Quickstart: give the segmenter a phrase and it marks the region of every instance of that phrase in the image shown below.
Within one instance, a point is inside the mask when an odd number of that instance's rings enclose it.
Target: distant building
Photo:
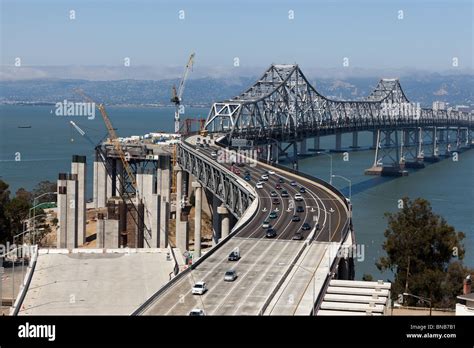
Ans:
[[[445,110],[447,106],[447,104],[446,102],[438,101],[434,101],[432,105],[432,109],[435,110]]]
[[[466,112],[470,112],[471,111],[471,107],[470,107],[466,105],[457,105],[455,108],[456,111]]]
[[[472,282],[471,277],[469,274],[464,281],[463,291],[463,295],[457,296],[456,311],[456,315],[474,315],[474,293],[472,293]]]

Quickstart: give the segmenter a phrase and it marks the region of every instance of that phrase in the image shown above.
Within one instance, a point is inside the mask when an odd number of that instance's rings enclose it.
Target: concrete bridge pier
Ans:
[[[227,237],[229,235],[230,231],[230,221],[229,212],[227,208],[222,204],[222,205],[218,207],[217,212],[219,216],[220,214],[221,220],[221,238],[223,239]]]
[[[335,149],[331,152],[341,152],[342,150],[342,133],[339,132],[335,134]]]
[[[369,148],[375,150],[377,147],[377,141],[378,131],[372,131],[372,146],[373,147]]]
[[[308,140],[304,139],[300,141],[299,146],[299,154],[302,156],[307,154],[307,141]]]
[[[322,149],[320,147],[320,138],[321,137],[317,136],[316,137],[315,136],[313,140],[314,144],[313,142],[314,151],[321,151]]]
[[[354,149],[361,148],[358,145],[358,131],[354,131],[352,134],[352,144],[351,148]]]
[[[213,230],[212,237],[212,245],[215,246],[219,241],[221,237],[221,224],[220,220],[219,209],[218,209],[221,204],[221,203],[220,199],[213,195],[212,196],[212,226]]]
[[[162,248],[166,248],[168,245],[169,219],[170,210],[171,182],[171,160],[170,156],[160,155],[159,160],[159,166],[158,175],[161,175],[158,179],[160,184],[160,224],[159,247]]]
[[[83,245],[86,240],[86,179],[87,175],[86,156],[73,155],[72,160],[71,169],[71,173],[77,175],[77,196],[78,206],[77,213],[78,217],[77,228],[77,245]]]
[[[97,154],[95,159],[93,168],[94,172],[93,199],[95,208],[102,208],[106,206],[108,194],[107,196],[108,177],[105,165],[98,157]]]
[[[173,168],[176,173],[176,247],[180,249],[181,252],[187,251],[189,248],[188,228],[188,220],[182,221],[182,209],[185,203],[183,192],[183,172],[182,168],[178,164]]]
[[[194,242],[193,263],[201,256],[201,243],[202,211],[202,185],[198,182],[195,181],[191,183],[195,191],[195,213],[194,236]]]
[[[402,130],[403,142],[403,152],[402,156],[404,157],[405,165],[406,168],[412,168],[417,169],[424,168],[423,160],[419,158],[418,153],[420,134],[419,130],[416,127],[411,129],[406,129]]]
[[[377,141],[378,144],[384,144],[384,145],[376,148],[373,166],[365,171],[366,176],[367,175],[396,176],[408,175],[405,169],[405,165],[403,161],[399,145],[398,130],[378,130]]]
[[[433,127],[427,131],[425,131],[423,141],[424,144],[428,144],[423,148],[424,155],[423,160],[426,162],[430,163],[437,162],[441,159],[439,158],[438,143],[438,136],[437,127]],[[430,145],[430,141],[431,139],[431,143]]]

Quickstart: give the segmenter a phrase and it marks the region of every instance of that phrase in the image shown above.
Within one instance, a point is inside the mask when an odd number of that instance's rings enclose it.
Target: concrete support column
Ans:
[[[77,241],[78,245],[83,245],[86,240],[86,179],[87,175],[86,162],[86,156],[73,155],[71,167],[71,173],[77,175],[77,203],[78,201],[77,210],[78,221],[77,228]]]
[[[108,173],[106,169],[104,167],[106,179],[106,201],[113,196],[113,182],[112,178]],[[108,165],[107,169],[112,172],[113,171],[113,167],[115,163],[116,159],[110,158],[108,158],[107,161],[107,165]]]
[[[97,213],[96,230],[96,247],[99,248],[105,248],[105,225],[104,214],[100,213],[98,215]]]
[[[66,248],[77,248],[77,240],[78,214],[77,210],[78,206],[77,187],[78,189],[77,174],[69,174],[66,181],[67,195],[67,205],[66,240]]]
[[[94,163],[94,200],[96,208],[101,208],[106,206],[107,200],[107,174],[104,163],[97,159]]]
[[[160,233],[159,242],[160,248],[166,248],[168,245],[169,215],[170,208],[171,182],[170,177],[171,169],[171,165],[170,156],[160,156],[159,163],[161,171],[160,208]]]
[[[378,144],[377,143],[378,132],[377,131],[373,131],[372,134],[373,139],[372,142],[372,147],[373,149],[377,148]]]
[[[314,143],[314,150],[318,151],[320,148],[320,138],[321,137],[317,136],[313,139]]]
[[[356,131],[355,130],[352,134],[353,138],[352,139],[352,148],[358,148],[358,132]]]
[[[57,237],[57,248],[66,248],[66,242],[67,220],[67,200],[66,173],[60,173],[59,176],[57,188],[57,201],[58,211],[57,216],[58,220]]]
[[[202,216],[202,185],[198,182],[192,182],[192,186],[195,190],[195,214],[194,237],[194,244],[193,263],[201,256],[201,230],[202,220],[201,222]]]
[[[274,143],[271,146],[271,153],[272,161],[278,164],[279,162],[279,151],[278,144]]]
[[[230,221],[229,212],[227,208],[223,205],[222,205],[217,208],[217,212],[219,216],[220,214],[221,220],[221,238],[223,239],[227,237],[229,235],[230,231]]]
[[[153,193],[153,173],[149,172],[143,172],[139,171],[136,176],[137,189],[141,203],[143,203],[144,209],[144,237],[147,241],[143,243],[144,247],[148,246],[153,248],[158,246],[158,228],[159,224],[158,219],[158,196]]]
[[[300,151],[299,151],[301,155],[305,155],[307,152],[307,141],[308,140],[304,139],[300,142]]]
[[[184,204],[183,191],[183,172],[180,166],[176,165],[174,168],[176,175],[176,245],[180,250],[182,252],[188,250],[189,246],[188,234],[187,225],[187,221],[181,221],[182,208]]]
[[[220,217],[218,211],[218,207],[220,206],[221,202],[216,196],[212,195],[212,227],[213,231],[212,238],[212,242],[213,246],[217,244],[221,237],[221,228]]]
[[[335,149],[336,151],[340,151],[342,147],[342,133],[336,133],[335,136]]]

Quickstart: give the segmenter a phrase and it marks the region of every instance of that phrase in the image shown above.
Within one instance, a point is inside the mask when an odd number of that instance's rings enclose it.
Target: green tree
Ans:
[[[461,292],[462,280],[465,276],[467,271],[462,265],[462,261],[465,251],[462,242],[465,236],[463,232],[457,232],[452,226],[448,225],[445,219],[433,213],[429,202],[420,198],[410,201],[406,196],[403,200],[403,207],[398,213],[385,213],[388,220],[388,227],[384,234],[386,239],[382,246],[387,255],[380,258],[376,265],[382,271],[391,270],[395,275],[395,279],[392,285],[393,296],[406,292],[419,296],[432,298],[434,307],[452,306],[456,297]],[[417,301],[407,297],[408,304],[413,304]]]
[[[50,192],[56,192],[57,190],[57,184],[49,181],[42,181],[37,184],[32,193],[33,197],[38,197],[43,194]],[[36,203],[51,202],[56,202],[56,195],[52,194],[48,195],[45,195],[37,200]]]
[[[0,243],[4,243],[8,238],[10,234],[10,221],[6,214],[6,208],[10,201],[10,191],[8,190],[9,186],[8,184],[1,180],[0,181]]]

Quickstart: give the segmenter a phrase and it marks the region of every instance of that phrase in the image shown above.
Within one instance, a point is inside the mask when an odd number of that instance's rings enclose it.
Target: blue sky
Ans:
[[[365,69],[417,69],[440,71],[452,69],[452,59],[457,56],[460,69],[473,69],[473,2],[469,0],[421,1],[369,0],[288,1],[250,1],[244,0],[222,1],[142,1],[41,1],[1,0],[1,66],[12,66],[16,57],[21,57],[22,66],[121,66],[125,57],[130,57],[132,66],[157,66],[162,67],[183,66],[191,51],[196,51],[196,63],[203,67],[233,69],[234,57],[240,58],[240,68],[265,67],[272,63],[297,63],[308,68],[340,68],[346,56],[351,67]],[[76,20],[69,20],[69,10],[76,11]],[[179,20],[179,10],[185,10],[185,20]],[[287,13],[294,10],[294,20],[289,20]],[[398,19],[400,9],[404,19]]]

